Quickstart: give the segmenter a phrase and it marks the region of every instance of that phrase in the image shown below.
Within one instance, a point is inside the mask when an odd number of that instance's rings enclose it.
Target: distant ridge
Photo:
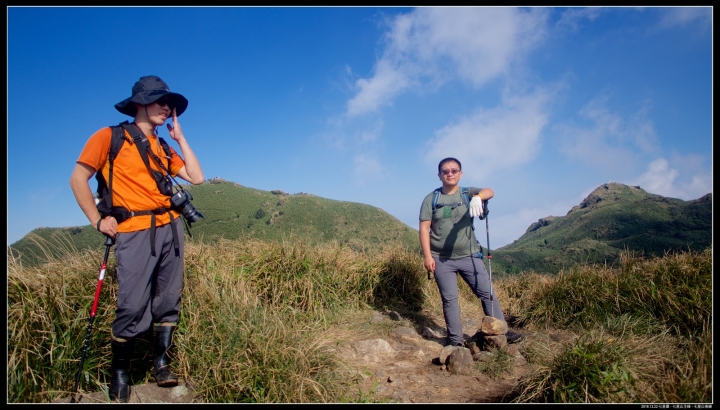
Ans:
[[[624,248],[648,257],[683,250],[702,250],[712,246],[712,194],[688,201],[651,194],[638,187],[615,183],[608,183],[600,186],[564,216],[547,216],[530,225],[524,234],[512,243],[497,249],[492,249],[492,274],[515,274],[525,271],[553,274],[577,264],[615,264]],[[212,242],[220,237],[237,241],[249,237],[273,241],[296,240],[311,244],[320,244],[334,241],[358,251],[378,251],[386,247],[405,246],[420,253],[417,230],[406,225],[380,208],[358,203],[327,199],[303,192],[292,194],[280,190],[262,191],[215,177],[198,186],[183,185],[193,196],[192,204],[206,216],[192,225],[191,232],[194,239]],[[8,258],[22,256],[22,263],[32,265],[63,254],[89,248],[94,249],[102,248],[104,242],[101,235],[89,225],[78,227],[36,229],[8,248]]]
[[[624,248],[646,257],[661,256],[668,252],[705,249],[712,246],[712,193],[695,200],[687,201],[648,193],[638,186],[629,186],[618,183],[608,183],[600,186],[587,196],[579,205],[575,206],[564,216],[547,216],[530,225],[525,234],[512,243],[493,251],[493,273],[512,274],[530,270],[540,273],[556,273],[563,267],[567,268],[579,263],[615,264]]]
[[[193,224],[190,230],[193,239],[212,241],[220,237],[233,240],[250,237],[273,241],[298,240],[311,244],[320,244],[334,241],[358,251],[377,251],[387,247],[404,246],[420,251],[417,232],[380,208],[364,204],[328,199],[306,193],[290,194],[280,190],[266,191],[247,187],[215,177],[200,185],[183,185],[193,196],[192,204],[206,217]],[[79,227],[59,228],[38,228],[10,246],[9,253],[16,257],[22,253],[23,263],[35,264],[50,257],[55,258],[65,253],[90,248],[95,249],[103,247],[102,235],[93,227],[87,225]]]

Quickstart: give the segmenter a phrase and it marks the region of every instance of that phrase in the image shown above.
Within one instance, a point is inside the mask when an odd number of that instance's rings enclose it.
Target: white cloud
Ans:
[[[666,158],[660,158],[650,162],[644,174],[629,184],[639,186],[648,192],[659,195],[686,200],[696,199],[708,193],[712,192],[712,177],[710,173],[699,172],[681,179],[679,182],[678,177],[682,175],[680,171],[672,166]],[[676,161],[685,162],[696,162],[698,158],[693,156],[682,158],[677,158]],[[694,168],[694,164],[688,164],[678,163],[678,166],[684,168]]]
[[[383,141],[378,141],[384,127],[384,121],[381,119],[357,119],[357,121],[347,121],[347,119],[336,119],[328,119],[329,129],[318,134],[317,138],[324,146],[331,147],[339,151],[345,151],[353,149],[357,149],[361,146],[374,145],[381,145]]]
[[[353,157],[354,167],[354,175],[357,185],[364,185],[369,180],[380,180],[384,179],[383,167],[377,158],[369,156],[368,154],[360,154]]]
[[[351,116],[377,110],[380,106],[388,104],[392,98],[406,87],[408,82],[408,78],[403,72],[402,68],[392,67],[392,61],[382,60],[376,64],[375,71],[375,76],[369,80],[363,79],[357,80],[356,84],[360,91],[354,98],[348,101],[347,114]]]
[[[607,8],[595,7],[583,7],[579,8],[570,8],[564,12],[563,12],[561,17],[556,24],[557,29],[568,30],[573,32],[577,31],[582,23],[586,20],[592,21],[608,10]]]
[[[651,152],[655,151],[659,148],[656,133],[652,121],[648,119],[648,113],[652,105],[652,100],[646,100],[640,110],[636,113],[632,115],[628,124],[628,128],[627,133],[631,141],[643,152]]]
[[[393,20],[386,36],[387,46],[382,56],[375,64],[372,78],[356,80],[358,94],[348,102],[347,114],[351,116],[374,111],[384,105],[388,105],[395,96],[411,87],[437,87],[452,79],[459,78],[470,83],[475,87],[480,87],[490,80],[505,73],[514,59],[544,39],[547,10],[542,8],[523,9],[500,7],[430,7],[416,9]]]
[[[458,158],[463,164],[468,164],[482,171],[484,175],[476,174],[473,178],[481,178],[498,169],[511,168],[528,162],[538,154],[542,129],[548,122],[547,108],[552,94],[544,89],[531,95],[510,97],[506,97],[500,106],[489,110],[479,109],[473,114],[443,128],[436,132],[437,137],[429,144],[426,160],[431,163],[437,163],[440,159],[450,156]]]
[[[637,185],[649,192],[665,196],[669,196],[672,197],[672,186],[674,181],[678,174],[677,170],[669,168],[668,161],[664,159],[657,159],[649,164],[645,173],[639,177]]]
[[[660,20],[658,23],[658,28],[663,29],[668,29],[678,27],[687,27],[702,30],[712,27],[712,7],[677,7],[661,8],[662,12]]]
[[[567,123],[557,125],[555,129],[559,150],[570,158],[598,168],[613,170],[623,169],[630,171],[637,161],[636,156],[641,153],[652,152],[657,148],[656,136],[652,122],[647,117],[649,103],[645,104],[637,113],[630,115],[627,120],[620,115],[610,111],[606,106],[607,96],[600,96],[587,103],[580,111],[579,115],[589,120],[591,125],[584,127]]]

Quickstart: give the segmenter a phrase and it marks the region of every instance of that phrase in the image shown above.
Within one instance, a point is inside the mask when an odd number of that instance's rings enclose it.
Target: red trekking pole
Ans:
[[[87,332],[82,350],[81,357],[79,364],[73,392],[70,403],[76,403],[75,396],[77,392],[84,364],[86,354],[89,342],[90,335],[95,317],[102,285],[106,270],[110,247],[115,243],[114,239],[106,235],[104,258],[100,270],[95,295],[91,310]]]

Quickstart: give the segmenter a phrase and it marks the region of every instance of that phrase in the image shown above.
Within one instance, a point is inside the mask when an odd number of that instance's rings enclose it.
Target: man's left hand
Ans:
[[[167,128],[170,135],[175,141],[179,142],[184,136],[181,129],[176,112],[176,108],[172,108],[172,125],[167,123]]]
[[[469,204],[469,209],[471,218],[472,217],[482,217],[483,214],[482,201],[479,196],[473,196]]]

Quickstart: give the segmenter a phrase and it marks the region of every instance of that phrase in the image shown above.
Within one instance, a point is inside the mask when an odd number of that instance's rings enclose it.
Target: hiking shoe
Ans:
[[[511,331],[509,331],[505,334],[507,341],[507,343],[510,344],[518,343],[524,339],[524,336],[521,334],[515,333]]]

